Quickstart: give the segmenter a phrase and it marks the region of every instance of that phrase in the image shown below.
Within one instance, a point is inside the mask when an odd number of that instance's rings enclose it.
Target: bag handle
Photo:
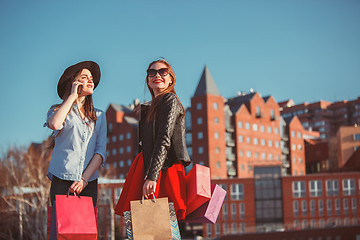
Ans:
[[[153,192],[152,194],[153,198],[152,199],[151,198],[152,202],[156,203],[156,198]],[[142,200],[141,198],[140,202],[142,205],[144,200],[144,195],[142,195]]]
[[[80,194],[79,196],[76,192],[73,192],[74,196],[78,196],[76,197],[80,198]],[[69,197],[70,191],[70,187],[67,192],[67,199]]]

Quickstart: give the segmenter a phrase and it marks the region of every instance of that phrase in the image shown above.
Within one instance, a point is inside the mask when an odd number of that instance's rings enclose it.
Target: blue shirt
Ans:
[[[96,128],[94,131],[94,122],[90,121],[88,118],[82,119],[76,104],[74,103],[61,128],[54,131],[55,137],[55,146],[53,150],[52,156],[48,170],[47,175],[51,180],[53,175],[61,179],[75,181],[80,181],[84,170],[85,170],[93,156],[97,153],[101,155],[104,163],[106,155],[107,132],[106,127],[106,115],[102,110],[96,109],[95,110],[97,118],[96,124]],[[47,117],[47,121],[44,126],[48,126],[48,120],[54,112],[54,105],[48,112]],[[89,181],[95,180],[100,176],[97,170],[90,178]]]

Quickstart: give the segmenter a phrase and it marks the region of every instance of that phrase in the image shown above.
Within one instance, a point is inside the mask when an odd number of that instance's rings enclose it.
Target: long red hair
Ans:
[[[153,120],[157,114],[158,108],[160,101],[164,94],[171,92],[174,93],[177,98],[178,99],[183,110],[183,116],[185,116],[185,110],[180,100],[177,95],[174,86],[175,88],[176,78],[175,73],[171,65],[164,59],[160,59],[154,61],[150,63],[147,69],[148,71],[154,63],[161,63],[167,66],[172,82],[169,86],[156,97],[152,89],[150,88],[149,83],[149,77],[147,73],[146,78],[146,83],[149,90],[151,94],[152,98],[151,106],[150,107],[147,115],[146,120],[149,121]]]

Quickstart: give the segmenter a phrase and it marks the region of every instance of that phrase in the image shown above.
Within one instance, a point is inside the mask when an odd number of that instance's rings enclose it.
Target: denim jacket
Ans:
[[[84,121],[80,115],[77,105],[74,103],[61,128],[54,131],[55,137],[55,146],[53,150],[52,156],[48,170],[47,175],[51,180],[53,175],[63,180],[80,181],[82,176],[82,174],[95,154],[97,153],[101,155],[103,159],[103,163],[105,162],[106,154],[107,133],[106,126],[106,115],[102,110],[96,109],[95,110],[97,118],[95,131],[94,128],[94,123],[86,117]],[[47,116],[47,122],[43,125],[48,127],[48,120],[54,112],[54,106],[49,109]],[[99,175],[97,170],[90,178],[89,181],[97,179]]]

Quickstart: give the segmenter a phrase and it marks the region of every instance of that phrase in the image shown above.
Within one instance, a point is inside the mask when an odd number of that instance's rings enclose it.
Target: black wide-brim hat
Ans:
[[[95,62],[91,61],[84,61],[73,65],[67,68],[62,75],[59,80],[57,88],[57,91],[60,98],[63,99],[65,92],[67,83],[68,84],[70,80],[71,82],[74,75],[75,73],[82,70],[83,69],[88,69],[91,73],[93,78],[94,88],[95,89],[99,83],[101,74],[99,65]]]

